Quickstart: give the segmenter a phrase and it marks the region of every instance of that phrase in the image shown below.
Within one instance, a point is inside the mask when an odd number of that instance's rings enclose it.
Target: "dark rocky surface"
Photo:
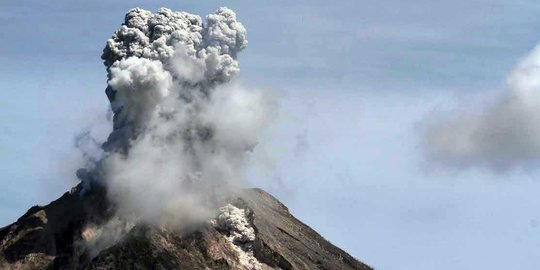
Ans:
[[[286,207],[269,194],[259,189],[248,189],[229,201],[232,209],[240,209],[245,215],[245,219],[255,237],[248,240],[232,240],[231,233],[212,222],[207,222],[196,229],[181,233],[161,227],[141,224],[136,225],[119,241],[95,255],[90,253],[83,240],[83,231],[87,224],[98,224],[109,218],[112,212],[104,199],[104,192],[98,189],[81,196],[79,187],[46,206],[34,206],[14,223],[0,230],[0,269],[372,269],[327,241],[316,232],[290,214]]]

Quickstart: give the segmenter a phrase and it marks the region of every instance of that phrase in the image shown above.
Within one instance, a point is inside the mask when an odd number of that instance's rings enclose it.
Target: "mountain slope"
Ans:
[[[120,241],[94,255],[83,243],[86,224],[93,223],[97,224],[100,220],[106,220],[111,214],[104,199],[103,191],[95,190],[80,197],[79,187],[44,207],[35,206],[13,224],[0,229],[0,269],[7,269],[372,269],[330,243],[313,230],[290,214],[286,207],[269,194],[259,189],[251,189],[245,190],[235,198],[229,200],[215,218],[194,230],[182,233],[167,228],[137,223]]]

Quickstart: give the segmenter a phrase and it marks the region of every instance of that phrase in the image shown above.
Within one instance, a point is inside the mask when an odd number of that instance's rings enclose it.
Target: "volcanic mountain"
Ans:
[[[81,193],[81,185],[66,193],[62,197],[45,206],[35,206],[30,209],[13,224],[0,229],[0,269],[261,269],[372,269],[329,242],[316,232],[293,216],[286,207],[271,195],[260,189],[245,189],[236,196],[230,197],[218,211],[215,218],[188,230],[178,231],[174,229],[142,223],[133,225],[129,231],[118,241],[95,254],[89,249],[87,244],[98,232],[89,231],[87,224],[98,224],[110,214],[103,190],[94,189],[90,192]]]
[[[139,8],[129,10],[120,26],[107,41],[101,57],[107,72],[107,87],[105,91],[110,103],[112,130],[106,140],[80,137],[76,145],[82,146],[86,163],[76,172],[81,184],[48,205],[33,207],[13,224],[0,230],[0,268],[5,269],[371,269],[325,240],[321,236],[291,215],[286,207],[266,192],[258,189],[243,189],[245,172],[258,148],[260,136],[275,112],[275,101],[260,90],[243,86],[233,78],[240,72],[237,54],[248,46],[247,31],[231,9],[223,7],[204,19],[197,15],[161,8],[155,13]]]

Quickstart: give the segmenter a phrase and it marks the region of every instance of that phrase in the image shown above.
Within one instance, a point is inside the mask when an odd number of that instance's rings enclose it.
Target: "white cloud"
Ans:
[[[497,171],[506,171],[513,168],[531,165],[540,159],[540,47],[537,47],[526,57],[521,61],[508,78],[508,91],[498,98],[495,103],[486,105],[470,113],[448,114],[442,117],[434,116],[428,118],[423,139],[424,148],[427,159],[434,164],[459,168],[468,167],[482,167]]]

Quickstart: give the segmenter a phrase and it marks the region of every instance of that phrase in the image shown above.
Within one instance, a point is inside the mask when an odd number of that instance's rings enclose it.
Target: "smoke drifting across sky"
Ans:
[[[245,89],[233,80],[240,70],[236,55],[247,46],[246,30],[231,9],[220,8],[213,14],[207,16],[204,22],[201,17],[184,12],[176,12],[163,8],[154,13],[138,8],[127,11],[124,22],[108,41],[102,56],[108,72],[108,86],[106,91],[114,114],[113,130],[103,145],[104,158],[98,161],[95,168],[79,171],[78,176],[88,185],[96,183],[106,186],[109,199],[117,206],[118,215],[133,216],[145,222],[182,226],[207,219],[215,214],[216,203],[242,184],[244,168],[274,107],[272,100],[263,92],[252,89]]]
[[[498,98],[495,103],[470,113],[463,113],[455,115],[449,114],[443,117],[435,116],[428,119],[427,128],[423,138],[424,148],[427,159],[435,164],[452,167],[482,167],[498,172],[502,172],[519,167],[525,167],[540,159],[540,97],[538,93],[540,89],[540,47],[536,47],[533,51],[520,62],[508,78],[508,92]]]

